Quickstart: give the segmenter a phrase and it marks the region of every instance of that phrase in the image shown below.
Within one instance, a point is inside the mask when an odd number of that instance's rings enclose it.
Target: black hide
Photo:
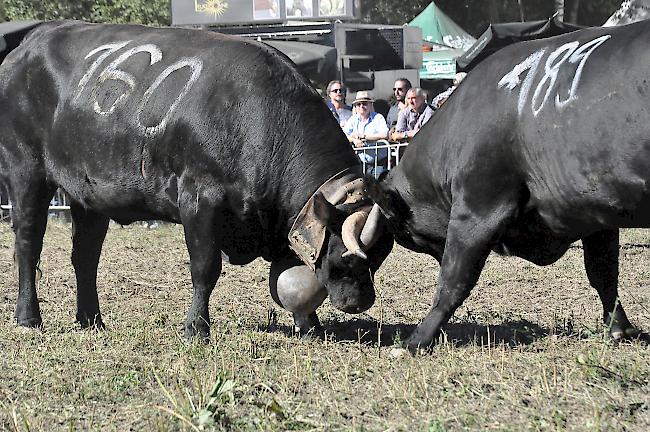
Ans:
[[[583,239],[587,276],[602,300],[606,324],[614,337],[636,337],[639,333],[632,327],[617,301],[618,249],[618,229],[622,227],[650,227],[650,82],[648,78],[650,21],[622,27],[589,29],[547,39],[516,44],[501,50],[478,65],[413,140],[400,164],[370,193],[382,208],[399,243],[414,250],[430,254],[441,263],[438,291],[429,314],[406,343],[410,349],[430,345],[438,332],[474,287],[490,250],[522,257],[540,265],[550,264],[562,256],[572,242]]]
[[[19,278],[19,293],[16,316],[19,325],[38,326],[41,321],[34,285],[34,270],[40,254],[48,204],[55,188],[62,187],[72,200],[74,263],[78,287],[78,320],[84,325],[101,324],[95,281],[97,264],[109,218],[123,223],[154,218],[183,224],[190,257],[194,294],[186,325],[186,334],[207,336],[209,329],[208,299],[221,271],[221,251],[225,252],[233,264],[244,264],[260,256],[268,260],[281,260],[291,256],[286,236],[296,215],[319,186],[338,172],[360,164],[342,132],[317,93],[286,58],[264,44],[198,30],[61,22],[39,25],[0,65],[0,179],[6,186],[12,202]],[[319,280],[326,288],[335,287],[338,297],[331,300],[345,311],[356,311],[374,297],[370,270],[374,271],[389,252],[384,249],[369,262],[341,258],[340,230],[332,229],[317,268]],[[356,209],[335,210],[342,219]],[[382,242],[392,244],[391,236],[384,233]]]

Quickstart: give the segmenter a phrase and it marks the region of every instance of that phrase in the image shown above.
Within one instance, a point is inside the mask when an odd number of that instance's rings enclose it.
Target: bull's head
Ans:
[[[324,242],[314,264],[315,273],[319,281],[326,289],[333,305],[344,312],[351,313],[360,313],[370,308],[374,304],[375,296],[373,279],[375,273],[392,249],[393,239],[385,224],[378,207],[373,208],[370,201],[364,197],[360,200],[354,200],[354,192],[347,189],[348,193],[331,196],[328,201],[320,191],[313,196],[313,213],[315,218],[326,231]]]

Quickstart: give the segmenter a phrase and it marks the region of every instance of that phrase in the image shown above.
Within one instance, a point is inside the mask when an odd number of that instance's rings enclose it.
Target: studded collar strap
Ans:
[[[359,188],[353,187],[356,182],[363,182],[360,169],[352,166],[338,173],[322,184],[306,203],[296,218],[289,232],[288,238],[290,247],[303,262],[314,271],[316,263],[321,253],[325,241],[326,227],[316,217],[314,209],[314,195],[320,191],[328,201],[335,205],[341,202],[357,202],[363,199],[363,193],[359,193]],[[341,189],[346,190],[343,199],[338,199]],[[331,202],[334,198],[339,202]]]

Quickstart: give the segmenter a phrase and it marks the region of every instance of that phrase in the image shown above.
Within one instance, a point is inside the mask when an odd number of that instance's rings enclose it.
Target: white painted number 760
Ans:
[[[202,61],[198,58],[184,58],[167,67],[153,82],[145,92],[136,110],[136,124],[141,133],[149,137],[153,137],[163,132],[174,109],[196,81],[202,71]],[[163,56],[162,51],[154,44],[145,44],[127,50],[103,69],[96,79],[96,83],[91,92],[89,99],[93,106],[93,111],[102,116],[109,116],[130,96],[136,85],[136,77],[129,73],[117,67],[135,54],[146,52],[150,57],[150,66],[162,60]],[[153,126],[144,126],[141,122],[140,117],[145,106],[153,93],[170,74],[185,67],[189,67],[191,71],[189,79],[177,97],[170,105],[162,119],[159,123]],[[100,65],[112,54],[127,46],[132,41],[121,41],[100,46],[90,51],[84,58],[88,59],[101,52],[79,81],[74,99],[77,100]],[[128,87],[122,94],[117,97],[109,107],[102,108],[97,99],[97,93],[100,85],[108,80],[121,81]]]

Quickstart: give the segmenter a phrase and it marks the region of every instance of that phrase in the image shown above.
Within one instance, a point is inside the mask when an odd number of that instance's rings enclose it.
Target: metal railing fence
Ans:
[[[401,158],[408,144],[409,143],[400,143],[390,142],[386,140],[379,140],[369,145],[354,149],[361,161],[364,173],[374,175],[377,179],[382,172],[389,170],[398,165]]]
[[[51,214],[58,214],[62,212],[67,213],[70,211],[69,200],[67,196],[63,190],[57,189],[54,196],[51,201],[48,210]],[[0,221],[10,220],[13,208],[8,198],[5,194],[0,193]]]

